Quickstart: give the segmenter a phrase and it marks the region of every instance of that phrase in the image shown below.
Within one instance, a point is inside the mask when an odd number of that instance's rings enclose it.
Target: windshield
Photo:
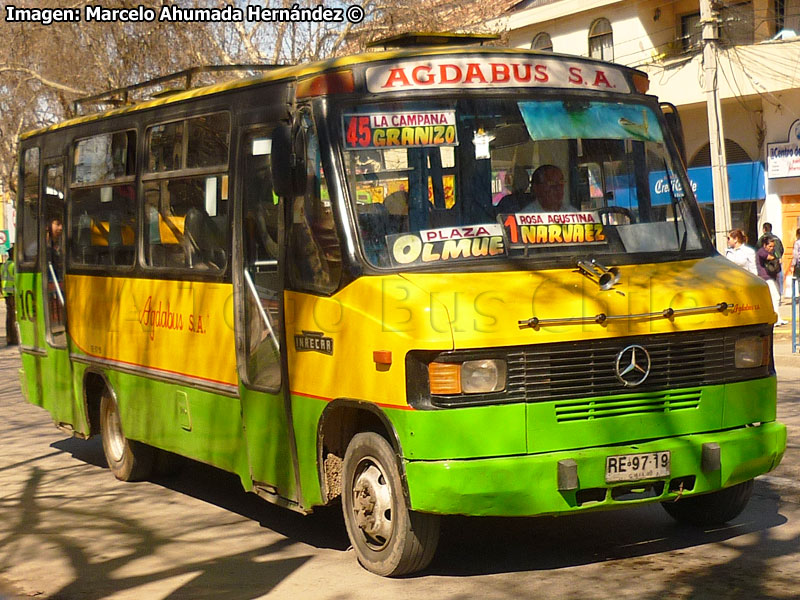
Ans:
[[[590,257],[620,263],[630,254],[651,253],[661,258],[678,258],[688,251],[702,250],[707,236],[696,220],[691,193],[684,193],[684,183],[668,151],[656,112],[647,104],[577,100],[537,100],[465,99],[451,102],[395,102],[359,106],[343,110],[341,123],[345,166],[350,195],[354,199],[360,240],[367,260],[376,267],[403,267],[471,262],[475,264],[522,259],[546,259],[541,266],[552,266],[551,259],[572,260]]]

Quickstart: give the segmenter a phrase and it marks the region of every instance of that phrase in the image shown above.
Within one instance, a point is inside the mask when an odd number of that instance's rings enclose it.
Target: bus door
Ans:
[[[65,290],[64,227],[65,212],[64,177],[64,165],[60,159],[56,162],[45,162],[42,203],[44,230],[44,247],[41,253],[42,293],[47,357],[42,360],[42,373],[44,381],[48,382],[43,391],[45,396],[52,395],[51,399],[45,398],[45,402],[55,409],[54,416],[57,423],[74,424],[78,429],[75,417],[83,411],[74,412],[72,372],[67,343]]]
[[[273,497],[274,501],[296,503],[298,498],[288,421],[287,398],[281,360],[281,347],[283,336],[281,299],[283,294],[282,271],[279,264],[280,234],[282,230],[281,205],[273,191],[270,174],[271,140],[267,128],[250,129],[240,135],[239,166],[239,196],[241,200],[241,225],[236,228],[242,235],[242,259],[236,267],[237,346],[243,421],[252,480],[259,491]]]

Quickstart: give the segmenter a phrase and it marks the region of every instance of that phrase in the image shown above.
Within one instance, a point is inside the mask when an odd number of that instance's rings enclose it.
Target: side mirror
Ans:
[[[681,119],[677,109],[673,104],[664,102],[660,104],[663,113],[667,124],[667,127],[677,147],[684,164],[687,165],[687,159]]]
[[[272,146],[270,159],[272,183],[274,192],[280,197],[293,197],[295,193],[295,171],[295,158],[290,125],[281,124],[272,132]]]

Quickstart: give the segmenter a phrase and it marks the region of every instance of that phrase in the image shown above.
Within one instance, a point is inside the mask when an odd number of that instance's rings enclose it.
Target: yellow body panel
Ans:
[[[706,259],[656,264],[623,266],[619,283],[610,291],[601,291],[598,284],[574,270],[488,272],[484,273],[414,273],[360,278],[329,299],[287,291],[287,340],[304,331],[318,332],[331,339],[332,354],[297,349],[289,342],[290,381],[293,392],[313,397],[363,399],[389,406],[405,406],[405,354],[411,350],[442,350],[510,346],[732,327],[775,321],[769,294],[765,283],[720,256]],[[534,316],[545,319],[598,315],[636,315],[673,309],[713,306],[724,301],[734,306],[723,313],[680,315],[671,319],[634,317],[605,324],[553,325],[532,329],[518,323]],[[387,367],[373,361],[373,351],[391,351],[393,363]]]
[[[596,282],[576,270],[526,271],[473,274],[467,283],[464,274],[408,274],[407,279],[428,292],[432,298],[444,305],[452,323],[455,349],[528,344],[689,331],[775,322],[775,317],[767,286],[763,280],[735,266],[722,256],[707,259],[620,267],[620,281],[611,290],[602,291]],[[608,321],[604,324],[545,325],[537,329],[519,325],[519,321],[536,317],[540,319],[560,319],[574,317],[593,317],[601,313],[610,316],[635,315],[627,319]],[[700,314],[678,315],[671,319],[636,317],[647,313],[712,306],[724,302],[734,305],[733,310]]]
[[[232,288],[231,284],[222,284],[145,279],[68,275],[65,287],[69,316],[69,332],[76,347],[86,355],[167,374],[194,378],[235,388],[238,384],[234,338]]]
[[[398,275],[382,277],[361,277],[331,298],[286,291],[286,332],[288,343],[289,376],[292,393],[327,399],[341,398],[364,399],[388,406],[406,406],[405,389],[405,353],[411,349],[452,349],[452,336],[443,307],[438,304],[427,305],[427,295]],[[294,336],[303,332],[319,332],[333,340],[331,355],[312,351],[299,351],[292,342]],[[377,364],[372,356],[374,351],[391,351],[392,365]],[[432,322],[445,324],[441,331],[431,327]]]

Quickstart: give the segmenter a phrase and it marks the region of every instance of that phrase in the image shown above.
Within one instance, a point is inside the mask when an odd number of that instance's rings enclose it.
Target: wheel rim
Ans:
[[[375,459],[365,458],[358,465],[352,488],[352,499],[354,520],[366,544],[372,549],[376,551],[383,549],[390,541],[393,531],[393,500],[391,488],[387,478],[380,465]]]
[[[106,417],[107,429],[103,434],[107,437],[108,449],[114,461],[117,462],[121,461],[124,455],[126,441],[122,432],[120,419],[114,403],[110,403]]]

